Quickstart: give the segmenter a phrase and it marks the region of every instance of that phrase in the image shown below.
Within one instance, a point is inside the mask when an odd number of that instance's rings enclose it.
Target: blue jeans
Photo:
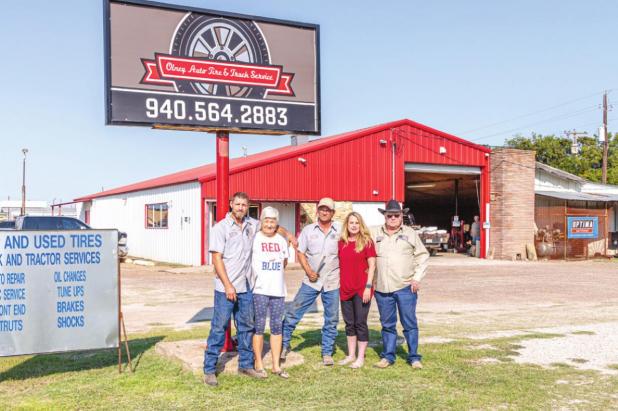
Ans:
[[[407,361],[410,363],[421,360],[421,356],[417,353],[418,345],[418,328],[416,315],[417,293],[412,293],[410,286],[391,293],[374,292],[379,311],[382,330],[383,351],[380,355],[381,358],[385,358],[392,364],[395,360],[397,333],[396,327],[397,323],[397,310],[399,313],[399,317],[404,330],[404,336],[406,340],[408,348],[408,354]]]
[[[215,373],[218,359],[225,340],[225,333],[228,327],[229,321],[233,313],[236,322],[239,358],[239,369],[252,369],[254,366],[254,356],[252,348],[252,339],[254,332],[254,319],[253,296],[251,290],[244,293],[237,293],[237,301],[235,302],[228,300],[223,292],[215,291],[214,306],[214,312],[210,331],[207,342],[207,347],[204,357],[204,373]]]
[[[308,309],[315,301],[320,293],[324,309],[324,323],[322,329],[322,356],[333,354],[335,341],[337,334],[337,326],[339,318],[339,289],[326,292],[316,290],[303,283],[295,297],[291,308],[286,313],[283,325],[283,349],[289,349],[292,334],[298,324]]]

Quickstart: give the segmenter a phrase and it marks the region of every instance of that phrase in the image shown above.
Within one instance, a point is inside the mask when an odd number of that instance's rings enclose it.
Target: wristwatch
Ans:
[[[366,284],[365,287],[367,289],[371,289],[372,288],[372,284]]]

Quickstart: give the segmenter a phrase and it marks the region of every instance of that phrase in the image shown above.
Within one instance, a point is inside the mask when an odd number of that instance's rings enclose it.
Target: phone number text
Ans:
[[[288,123],[287,113],[288,109],[284,107],[239,105],[238,109],[230,104],[221,104],[214,102],[197,101],[189,102],[182,100],[166,99],[161,101],[155,98],[147,98],[145,101],[145,112],[147,117],[151,119],[184,120],[194,120],[214,123],[227,122],[228,124],[251,125],[267,125],[286,126]]]

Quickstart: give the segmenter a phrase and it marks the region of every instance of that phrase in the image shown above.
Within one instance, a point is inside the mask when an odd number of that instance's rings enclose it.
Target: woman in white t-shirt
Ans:
[[[262,362],[262,357],[264,334],[267,312],[270,311],[270,342],[272,358],[272,373],[283,378],[289,378],[288,374],[280,368],[280,355],[282,347],[282,326],[284,314],[286,290],[284,279],[284,270],[287,264],[288,254],[288,242],[276,232],[278,224],[279,211],[272,207],[265,207],[261,214],[261,230],[256,234],[253,244],[252,257],[253,279],[253,292],[255,316],[255,333],[253,339],[253,349],[255,356],[255,370],[265,378],[267,375]]]

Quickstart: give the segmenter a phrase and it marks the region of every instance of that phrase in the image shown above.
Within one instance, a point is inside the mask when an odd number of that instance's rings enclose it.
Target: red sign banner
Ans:
[[[294,96],[291,83],[294,73],[282,73],[282,66],[246,64],[223,61],[184,57],[180,57],[162,54],[155,54],[155,60],[141,59],[146,70],[141,83],[163,85],[174,85],[174,80],[192,81],[210,83],[219,83],[243,86],[255,86],[267,88],[266,94]]]

